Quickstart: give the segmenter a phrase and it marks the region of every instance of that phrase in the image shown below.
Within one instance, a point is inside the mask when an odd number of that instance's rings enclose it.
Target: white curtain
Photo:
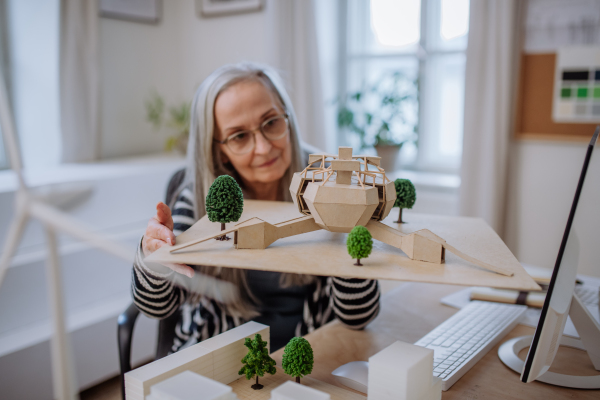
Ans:
[[[461,215],[480,217],[484,219],[502,236],[504,227],[508,150],[513,127],[513,121],[519,50],[520,10],[517,0],[471,0],[470,11],[469,40],[467,51],[463,151],[461,173],[460,206]]]
[[[98,9],[98,0],[61,0],[60,33],[60,107],[62,139],[62,162],[79,162],[95,160],[99,158],[99,129],[98,115],[99,97],[98,74],[98,42],[99,38]]]
[[[272,26],[271,39],[271,45],[274,50],[272,63],[280,72],[284,80],[288,85],[288,90],[296,112],[303,140],[309,144],[319,149],[326,149],[326,141],[324,130],[324,102],[321,90],[321,82],[315,16],[315,8],[313,0],[274,0],[270,4]]]

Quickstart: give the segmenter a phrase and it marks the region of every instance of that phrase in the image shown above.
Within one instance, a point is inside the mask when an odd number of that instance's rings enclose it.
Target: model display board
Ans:
[[[254,390],[248,385],[248,381],[243,377],[229,384],[240,400],[272,400],[272,394],[284,384],[288,382],[299,385],[293,381],[295,378],[289,376],[281,369],[277,367],[277,374],[266,376],[260,380],[265,387],[261,390]],[[329,395],[331,400],[366,400],[365,396],[354,391],[330,384],[307,376],[303,378],[301,386],[305,388],[310,388]]]
[[[191,246],[183,252],[170,253],[171,246],[163,246],[147,258],[145,262],[177,263],[320,275],[370,279],[382,279],[504,288],[524,290],[541,290],[526,272],[496,233],[481,219],[475,218],[409,214],[403,216],[407,222],[398,228],[405,235],[427,228],[444,237],[447,242],[478,259],[505,268],[515,274],[511,277],[492,273],[450,253],[446,253],[444,265],[412,260],[396,248],[377,241],[378,237],[374,235],[373,251],[368,258],[361,261],[362,267],[354,266],[346,247],[346,234],[321,230],[278,240],[264,250],[244,249],[235,249],[230,242],[210,240]],[[256,218],[274,224],[298,210],[293,203],[246,200],[241,220]],[[221,235],[219,224],[211,223],[206,216],[177,238],[177,245],[185,244],[210,234]],[[397,216],[394,212],[380,223],[381,228],[396,231],[394,222]]]
[[[460,251],[426,228],[408,235],[384,225],[379,222],[388,216],[397,198],[395,184],[388,179],[385,172],[380,166],[380,157],[352,156],[352,147],[339,147],[339,155],[317,154],[309,154],[309,165],[301,172],[295,173],[290,186],[290,193],[299,212],[306,216],[290,219],[294,213],[274,224],[269,223],[259,218],[251,218],[225,231],[222,223],[222,233],[235,232],[234,248],[239,249],[264,249],[279,239],[322,229],[332,232],[341,232],[348,233],[357,226],[366,227],[378,240],[402,250],[410,259],[440,264],[444,262],[446,250],[484,269],[503,275],[512,276],[512,271],[479,260]],[[218,239],[220,235],[209,235],[171,248],[169,252],[173,253],[211,239]],[[219,202],[233,194],[229,191],[223,191],[217,197]],[[207,207],[208,220],[215,221],[211,216],[211,207]],[[414,202],[414,196],[401,193],[402,197],[411,197]],[[215,184],[223,177],[217,177]]]

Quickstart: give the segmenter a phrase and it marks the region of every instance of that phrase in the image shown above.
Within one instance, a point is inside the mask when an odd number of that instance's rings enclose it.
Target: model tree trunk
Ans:
[[[354,265],[358,266],[362,266],[362,264],[360,262],[360,258],[358,258],[356,263]]]
[[[259,379],[258,375],[256,375],[256,383],[250,387],[255,390],[259,390],[263,388],[264,387],[263,385],[258,383],[258,379]]]
[[[219,237],[218,236],[218,240],[222,240],[221,241],[225,240],[229,240],[230,239],[227,235],[223,235]],[[221,231],[223,231],[227,228],[226,227],[225,223],[221,223]]]
[[[402,214],[403,208],[399,208],[399,216],[397,221],[395,222],[398,223],[404,223],[404,221],[402,221]]]
[[[296,383],[299,383],[300,385],[300,377],[296,377]]]

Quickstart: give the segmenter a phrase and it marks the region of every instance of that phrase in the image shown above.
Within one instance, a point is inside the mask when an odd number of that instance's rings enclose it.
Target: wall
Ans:
[[[165,97],[167,104],[179,104],[183,101],[190,101],[198,85],[216,68],[226,63],[241,61],[271,62],[272,58],[268,46],[270,1],[266,1],[265,10],[258,12],[213,18],[199,17],[193,0],[163,1],[163,15],[158,25],[152,25],[102,18],[100,24],[101,88],[102,92],[101,115],[102,158],[111,158],[119,156],[152,153],[163,149],[165,138],[170,134],[166,128],[157,133],[145,119],[144,102],[153,88]]]
[[[553,269],[583,162],[587,142],[565,141],[530,140],[521,139],[511,142],[507,195],[505,242],[521,262]],[[556,0],[549,2],[542,0],[528,0],[524,5],[525,12],[523,54],[534,55],[545,53],[554,53],[559,46],[580,45],[600,45],[600,3],[583,0]],[[577,230],[581,245],[579,273],[600,277],[600,254],[597,246],[600,222],[600,214],[597,209],[600,202],[600,154],[597,148],[592,158],[578,210],[578,216],[573,226]],[[546,132],[524,132],[537,134],[542,138]],[[593,133],[590,129],[589,139]]]
[[[584,159],[587,144],[580,143],[531,141],[517,141],[512,144],[509,179],[507,216],[506,243],[521,262],[553,269]],[[600,277],[600,264],[598,248],[598,238],[600,223],[600,213],[597,208],[600,203],[600,151],[597,147],[592,157],[573,228],[578,234],[581,246],[579,273]]]
[[[23,151],[23,162],[26,168],[37,168],[41,167],[58,165],[60,154],[59,81],[58,61],[59,57],[59,0],[33,0],[29,1],[7,0],[10,38],[10,59],[15,123]],[[38,132],[44,132],[43,136]]]

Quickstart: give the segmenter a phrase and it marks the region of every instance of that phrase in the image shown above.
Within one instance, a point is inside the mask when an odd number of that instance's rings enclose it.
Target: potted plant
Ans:
[[[361,148],[374,147],[382,160],[382,167],[387,171],[392,171],[396,169],[400,149],[405,142],[413,141],[416,145],[417,131],[416,111],[417,107],[417,80],[408,78],[403,72],[397,71],[383,75],[375,84],[362,90],[349,94],[338,110],[337,121],[340,128],[346,129],[359,136]]]
[[[165,146],[165,151],[170,151],[175,150],[181,154],[185,155],[187,151],[187,147],[190,122],[190,112],[191,102],[183,102],[180,104],[169,108],[168,117],[166,121],[164,116],[165,110],[165,103],[163,97],[156,92],[152,92],[149,98],[145,101],[146,115],[146,119],[153,125],[155,129],[160,129],[164,125],[171,129],[175,133],[166,139]]]

